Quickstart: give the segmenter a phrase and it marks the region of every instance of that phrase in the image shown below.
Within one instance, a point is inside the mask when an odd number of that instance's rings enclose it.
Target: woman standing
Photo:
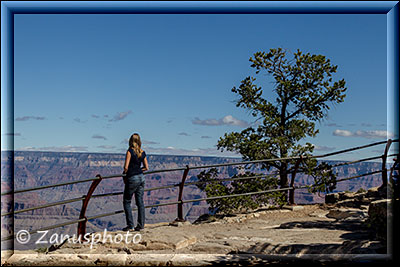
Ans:
[[[126,157],[124,167],[124,174],[127,175],[123,178],[125,186],[123,197],[123,204],[126,217],[127,227],[123,228],[123,231],[128,231],[132,229],[134,224],[133,221],[131,202],[133,194],[135,194],[135,201],[138,208],[138,219],[137,226],[133,229],[138,232],[144,228],[145,218],[145,212],[143,198],[145,182],[143,171],[148,170],[148,164],[145,152],[141,148],[141,142],[139,134],[135,133],[129,138],[129,148],[126,153]]]

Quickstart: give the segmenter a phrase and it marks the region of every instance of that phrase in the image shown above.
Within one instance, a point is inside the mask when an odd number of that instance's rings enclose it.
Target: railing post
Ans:
[[[86,220],[84,221],[79,222],[78,225],[77,234],[78,238],[83,238],[86,232],[86,225],[87,219],[85,213],[90,199],[94,191],[99,183],[101,182],[102,178],[100,174],[99,174],[95,176],[99,178],[97,179],[92,181],[92,183],[89,189],[87,194],[83,200],[82,206],[79,219],[86,219]]]
[[[387,169],[386,167],[387,157],[391,143],[392,143],[392,139],[388,139],[388,141],[387,141],[384,153],[382,156],[382,187],[388,186],[387,185]]]
[[[186,165],[186,169],[184,171],[181,182],[179,185],[179,189],[178,202],[177,210],[178,216],[176,220],[174,221],[185,221],[183,217],[183,201],[182,203],[184,184],[189,171],[189,165]]]
[[[294,182],[297,171],[301,161],[303,160],[303,157],[301,155],[300,158],[296,161],[294,169],[292,173],[292,176],[290,186],[292,189],[289,190],[289,203],[290,205],[294,205],[295,204],[294,201]]]

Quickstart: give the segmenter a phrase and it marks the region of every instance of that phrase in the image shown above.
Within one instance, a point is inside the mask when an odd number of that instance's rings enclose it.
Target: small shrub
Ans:
[[[368,191],[366,190],[365,189],[361,187],[361,188],[358,189],[356,193],[358,194],[359,193],[364,193]]]
[[[35,251],[39,253],[46,253],[47,251],[47,247],[40,247],[35,250]]]
[[[222,181],[218,179],[219,172],[214,168],[207,171],[202,171],[198,176],[199,181],[204,181],[205,183],[196,185],[199,187],[198,188],[206,192],[207,198],[254,192],[278,188],[279,178],[269,176],[256,178],[230,181]],[[210,212],[217,214],[226,214],[240,211],[244,209],[249,210],[255,209],[264,204],[274,204],[279,206],[283,205],[283,192],[272,192],[270,193],[263,193],[250,195],[231,197],[212,199],[207,200]],[[246,172],[243,174],[235,175],[231,178],[256,176],[261,174]]]

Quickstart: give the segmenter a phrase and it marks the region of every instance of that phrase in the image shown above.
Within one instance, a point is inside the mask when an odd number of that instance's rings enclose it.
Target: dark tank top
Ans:
[[[142,163],[144,160],[146,156],[146,153],[143,151],[139,159],[136,154],[131,147],[127,150],[130,152],[131,156],[131,158],[128,166],[128,170],[126,174],[127,177],[134,176],[132,175],[142,174],[143,172],[141,168]]]

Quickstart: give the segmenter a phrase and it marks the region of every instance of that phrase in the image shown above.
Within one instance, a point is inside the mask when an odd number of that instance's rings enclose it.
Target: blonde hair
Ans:
[[[136,154],[138,158],[141,157],[142,153],[141,146],[141,140],[139,134],[135,133],[130,137],[129,142],[129,147],[132,147],[135,154]]]

